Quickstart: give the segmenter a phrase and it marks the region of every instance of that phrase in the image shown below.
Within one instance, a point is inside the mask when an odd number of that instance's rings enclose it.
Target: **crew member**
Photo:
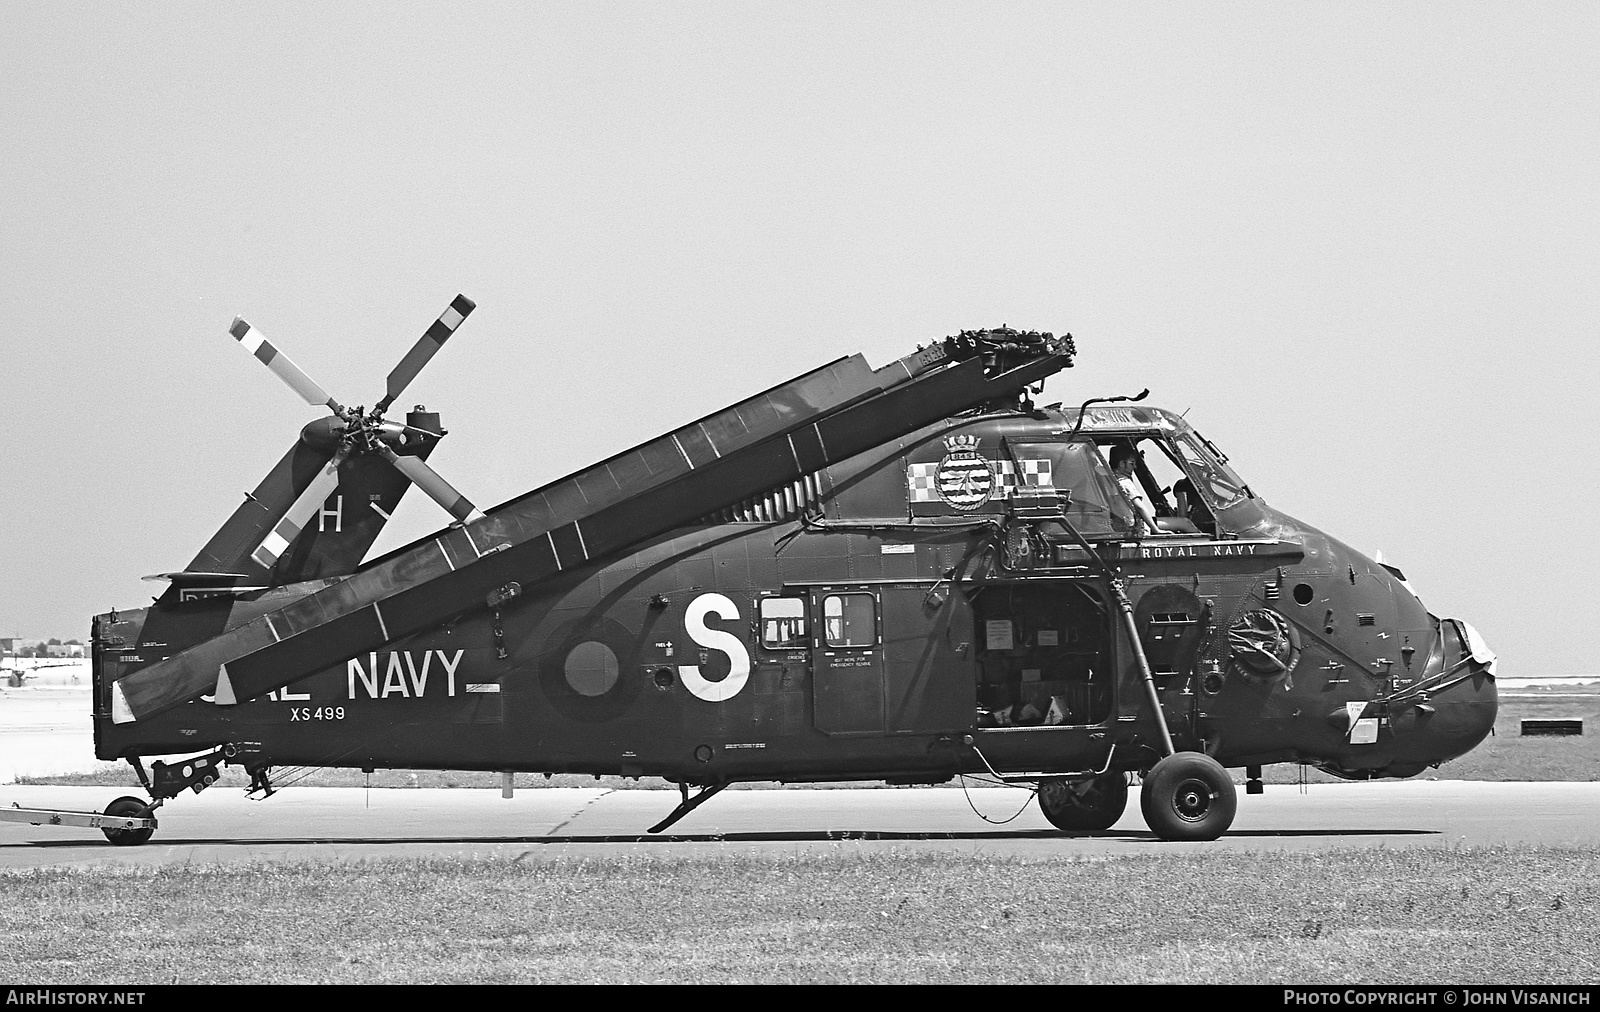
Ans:
[[[1158,528],[1154,511],[1141,486],[1135,472],[1138,456],[1134,447],[1126,443],[1118,443],[1111,448],[1110,461],[1118,486],[1135,511],[1135,536],[1158,533]]]

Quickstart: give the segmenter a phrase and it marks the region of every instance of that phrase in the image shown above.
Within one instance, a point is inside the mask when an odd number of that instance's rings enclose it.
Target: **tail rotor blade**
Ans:
[[[310,404],[327,406],[337,415],[344,416],[346,409],[341,405],[285,355],[274,346],[256,329],[241,317],[236,317],[230,329],[230,334]]]
[[[340,467],[349,454],[348,448],[342,447],[304,490],[251,556],[254,561],[270,570],[299,535],[312,514],[317,511],[338,486],[340,479]]]
[[[420,458],[412,456],[401,456],[383,444],[379,444],[379,452],[428,496],[449,512],[458,521],[465,523],[482,518],[484,514]]]
[[[475,303],[459,293],[447,308],[408,352],[387,378],[386,395],[377,403],[375,410],[381,414],[404,390],[433,356],[438,351],[475,307]]]

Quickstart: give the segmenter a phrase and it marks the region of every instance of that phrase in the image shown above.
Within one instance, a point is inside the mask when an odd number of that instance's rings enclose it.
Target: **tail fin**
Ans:
[[[354,572],[413,482],[463,522],[483,515],[423,461],[443,435],[437,414],[418,406],[403,425],[383,420],[384,413],[476,307],[470,299],[458,294],[388,375],[385,395],[370,412],[347,409],[242,317],[235,319],[228,334],[311,405],[324,406],[332,413],[305,426],[295,444],[182,573],[161,574],[174,585],[169,593],[181,600],[260,589],[313,579],[340,577]]]

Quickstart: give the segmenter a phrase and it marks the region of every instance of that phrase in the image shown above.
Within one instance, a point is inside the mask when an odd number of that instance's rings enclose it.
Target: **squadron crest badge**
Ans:
[[[955,509],[965,511],[975,510],[989,501],[994,494],[997,484],[997,477],[991,463],[977,453],[978,437],[970,434],[956,434],[945,439],[947,453],[936,470],[934,484],[939,497]]]
[[[1045,455],[996,460],[985,458],[979,454],[979,437],[967,432],[944,438],[946,455],[941,460],[909,463],[906,471],[908,503],[916,516],[947,515],[949,511],[973,512],[998,503],[1017,492],[1052,487],[1052,460]]]

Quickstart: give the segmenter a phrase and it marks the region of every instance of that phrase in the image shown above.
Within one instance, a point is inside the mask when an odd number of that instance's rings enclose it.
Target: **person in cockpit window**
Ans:
[[[1140,484],[1135,472],[1138,456],[1136,449],[1128,443],[1118,443],[1111,448],[1110,461],[1118,486],[1136,513],[1135,536],[1158,533],[1158,528],[1154,511]]]

